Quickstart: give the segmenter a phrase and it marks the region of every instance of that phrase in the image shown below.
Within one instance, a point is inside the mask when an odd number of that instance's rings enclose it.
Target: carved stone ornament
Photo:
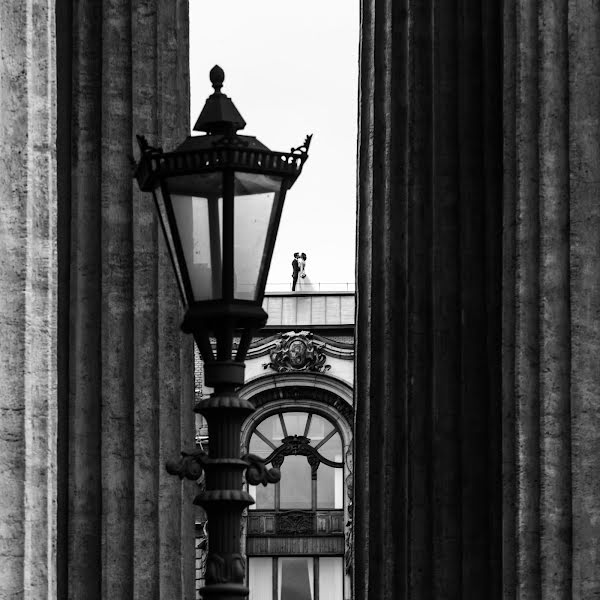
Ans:
[[[290,332],[280,334],[275,346],[269,356],[271,362],[263,364],[264,369],[270,368],[278,372],[300,372],[304,371],[324,373],[330,369],[330,365],[325,365],[326,357],[323,350],[326,344],[314,340],[312,333],[305,331],[298,332]]]
[[[206,563],[206,572],[205,579],[207,585],[230,583],[242,584],[244,580],[245,570],[245,561],[241,554],[234,554],[220,555],[209,551]]]
[[[315,533],[315,528],[314,513],[310,512],[297,511],[281,512],[277,515],[276,528],[278,534],[287,535],[309,535]]]
[[[345,540],[345,568],[348,575],[352,574],[353,557],[354,553],[353,538],[353,466],[352,445],[350,445],[346,453],[346,471],[347,475],[345,479],[345,488],[347,496],[347,513],[348,519],[345,525],[345,530],[344,534]]]

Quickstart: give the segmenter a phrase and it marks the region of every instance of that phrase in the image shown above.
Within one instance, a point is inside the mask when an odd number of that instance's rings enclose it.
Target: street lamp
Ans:
[[[244,585],[245,567],[240,551],[240,524],[243,510],[255,501],[242,488],[243,471],[250,485],[273,483],[279,480],[278,469],[267,469],[259,457],[252,455],[239,456],[241,424],[254,409],[251,403],[240,398],[235,389],[244,384],[245,357],[254,333],[265,325],[268,316],[261,305],[286,192],[297,179],[307,158],[311,136],[307,136],[304,145],[287,152],[273,152],[254,137],[237,134],[246,124],[231,100],[221,92],[224,71],[216,65],[209,74],[215,92],[207,100],[193,130],[207,134],[188,137],[173,153],[150,147],[143,136],[137,136],[142,154],[135,173],[140,189],[152,193],[186,312],[182,330],[193,335],[204,361],[205,381],[215,391],[210,397],[197,403],[194,410],[207,418],[210,438],[210,456],[200,449],[182,453],[181,460],[166,465],[170,473],[196,480],[205,471],[207,487],[193,501],[207,511],[210,534],[205,587],[200,591],[205,599],[232,600],[246,597],[249,589]]]

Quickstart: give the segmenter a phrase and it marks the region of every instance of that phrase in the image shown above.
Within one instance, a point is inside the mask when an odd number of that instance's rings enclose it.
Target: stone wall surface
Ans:
[[[355,424],[354,539],[355,556],[354,589],[356,600],[501,598],[501,457],[500,418],[502,115],[501,10],[499,4],[460,0],[437,2],[366,0],[362,4],[362,32],[360,66],[359,171]]]
[[[600,66],[596,58],[600,43],[600,9],[596,2],[561,0],[553,3],[518,1],[505,3],[504,110],[505,135],[504,150],[504,332],[503,336],[504,438],[504,590],[505,598],[584,599],[600,596],[600,527],[600,412],[598,405],[600,378],[598,359],[600,348],[600,207],[598,203],[600,175]]]
[[[0,494],[0,598],[56,598],[57,456],[57,403],[56,350],[57,254],[56,226],[57,216],[56,160],[56,86],[54,1],[35,0],[31,2],[1,2],[0,7],[0,363],[0,470],[2,474]]]

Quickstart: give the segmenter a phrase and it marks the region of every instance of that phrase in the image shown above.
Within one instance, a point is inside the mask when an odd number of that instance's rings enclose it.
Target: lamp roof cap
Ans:
[[[241,115],[229,97],[221,92],[225,76],[223,69],[216,64],[210,71],[210,80],[215,91],[207,100],[194,127],[194,131],[201,131],[211,134],[216,134],[233,135],[239,130],[244,128],[246,124]]]

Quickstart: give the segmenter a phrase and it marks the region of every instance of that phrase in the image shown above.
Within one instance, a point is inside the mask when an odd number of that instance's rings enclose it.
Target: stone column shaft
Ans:
[[[500,598],[500,431],[501,135],[500,75],[501,71],[501,12],[472,1],[440,2],[389,2],[373,0],[362,4],[361,91],[359,147],[358,290],[355,445],[355,598]]]
[[[56,596],[57,460],[56,322],[58,270],[56,236],[57,212],[56,163],[56,78],[54,2],[41,0],[26,3],[6,2],[0,6],[0,240],[0,451],[2,486],[0,497],[0,598],[43,598]]]
[[[595,357],[600,349],[598,261],[600,211],[598,207],[600,100],[599,67],[592,57],[600,45],[600,9],[594,3],[561,1],[550,3],[517,1],[506,4],[504,20],[505,57],[504,122],[505,173],[504,331],[504,518],[504,598],[589,598],[600,593],[600,566],[596,549],[599,534],[595,525],[600,509],[600,486],[596,476],[600,463],[599,414],[596,401],[600,379]]]
[[[600,47],[600,8],[596,2],[577,0],[568,3],[569,89],[569,168],[570,198],[569,209],[570,273],[571,349],[570,377],[572,501],[573,597],[581,599],[600,595],[600,555],[598,551],[600,512],[600,479],[597,475],[600,469],[600,412],[598,408],[598,399],[600,392],[600,371],[597,360],[600,349],[600,222],[600,205],[598,201],[600,189],[600,65],[595,58]]]
[[[5,598],[194,598],[193,485],[184,486],[166,475],[163,464],[194,444],[193,390],[191,340],[178,332],[182,315],[165,248],[160,239],[151,199],[134,194],[129,155],[133,154],[134,132],[148,135],[152,142],[173,145],[189,133],[189,99],[187,1],[181,0],[78,2],[69,7],[38,0],[26,3],[12,2],[0,6],[0,191],[3,199],[0,223],[0,318],[3,342],[0,366],[0,462],[6,475],[0,500],[0,597]]]
[[[77,3],[73,16],[73,103],[74,109],[71,202],[71,379],[69,461],[68,562],[69,596],[75,598],[194,598],[194,558],[193,483],[180,483],[165,472],[165,463],[194,443],[193,391],[191,341],[178,330],[183,315],[167,252],[160,233],[151,196],[141,194],[134,185],[129,157],[137,152],[136,134],[145,135],[150,143],[172,148],[189,133],[189,106],[187,2],[122,0],[100,3]]]

